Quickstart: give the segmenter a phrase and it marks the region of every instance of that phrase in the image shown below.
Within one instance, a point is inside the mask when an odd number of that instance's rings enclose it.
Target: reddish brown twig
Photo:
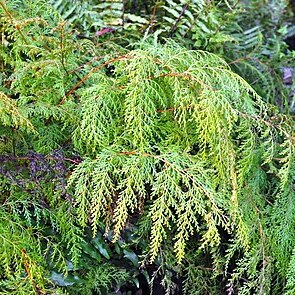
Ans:
[[[203,86],[204,87],[208,88],[213,91],[218,91],[212,87],[212,86],[205,83],[201,80],[196,78],[189,74],[184,72],[183,73],[171,72],[169,73],[161,74],[157,76],[153,77],[153,78],[162,77],[166,77],[170,76],[175,77],[181,77],[185,79],[193,80],[197,82]]]
[[[27,276],[32,284],[33,287],[36,295],[45,295],[45,293],[41,290],[40,289],[37,285],[34,279],[30,269],[29,261],[28,256],[25,249],[21,249],[21,253],[25,270]]]
[[[90,78],[92,74],[98,71],[108,65],[117,61],[124,59],[128,59],[133,58],[130,56],[123,55],[118,57],[117,57],[110,60],[96,67],[91,69],[88,74],[85,75],[72,89],[67,92],[58,105],[61,106],[65,101],[67,97],[76,91],[76,89],[80,87],[84,82]]]
[[[16,24],[14,19],[13,17],[9,11],[8,10],[4,2],[0,1],[0,5],[3,9],[6,15],[8,16],[15,27],[16,29],[19,33],[26,45],[29,45],[29,43],[24,35],[21,30],[19,25],[17,23]]]

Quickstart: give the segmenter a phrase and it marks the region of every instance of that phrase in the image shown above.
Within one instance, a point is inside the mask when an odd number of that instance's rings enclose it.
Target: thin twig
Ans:
[[[61,106],[65,101],[68,96],[75,92],[75,90],[81,86],[84,82],[90,78],[92,74],[98,71],[108,65],[119,60],[133,58],[130,56],[123,55],[116,58],[114,58],[106,62],[101,65],[91,69],[88,74],[85,75],[72,89],[68,91],[59,103],[58,105]]]
[[[168,37],[172,37],[172,36],[176,29],[178,24],[180,21],[182,17],[187,9],[189,5],[187,4],[185,4],[182,8],[182,9],[179,15],[174,24],[171,28],[170,33],[169,31]]]
[[[126,0],[122,0],[123,8],[122,9],[122,13],[121,17],[122,21],[122,26],[124,29],[125,20],[125,16],[126,4]]]
[[[16,24],[13,17],[9,11],[8,10],[6,6],[3,1],[0,1],[0,5],[3,9],[6,15],[11,19],[12,23],[15,27],[17,31],[18,31],[26,45],[29,45],[29,43],[26,39],[20,28],[18,24]]]
[[[60,39],[61,59],[61,63],[64,70],[69,77],[69,73],[67,69],[66,68],[65,64],[64,47],[64,27],[66,23],[66,21],[64,21],[60,23],[61,30],[60,33]]]
[[[21,253],[25,270],[27,276],[32,284],[33,287],[36,295],[45,295],[45,293],[39,289],[36,283],[33,278],[28,261],[28,256],[25,249],[21,249]]]
[[[153,8],[152,16],[150,20],[150,24],[149,26],[152,32],[155,22],[156,13],[159,2],[159,0],[157,0]]]
[[[175,72],[171,72],[169,73],[161,74],[157,76],[151,77],[153,78],[162,77],[166,77],[170,76],[175,77],[181,77],[187,79],[193,80],[197,82],[203,86],[204,87],[208,88],[213,91],[217,91],[217,89],[214,89],[212,86],[205,83],[203,81],[196,78],[189,74],[184,72],[182,73]]]

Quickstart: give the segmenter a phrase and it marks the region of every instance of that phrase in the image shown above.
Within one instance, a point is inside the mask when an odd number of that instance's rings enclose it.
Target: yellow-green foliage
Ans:
[[[149,254],[151,261],[155,260],[168,239],[172,238],[177,262],[181,263],[186,256],[186,245],[192,236],[199,235],[195,245],[196,249],[214,249],[221,244],[221,227],[232,236],[237,247],[246,253],[240,263],[243,270],[237,269],[238,274],[231,277],[233,282],[247,271],[255,283],[242,286],[241,291],[257,290],[258,286],[267,292],[271,278],[261,277],[260,262],[269,272],[272,267],[270,255],[286,270],[292,247],[284,257],[274,252],[271,240],[281,243],[281,239],[271,230],[267,228],[266,216],[273,210],[271,203],[282,199],[294,181],[293,175],[294,139],[292,135],[293,122],[289,119],[275,114],[274,109],[263,103],[250,86],[240,77],[233,73],[225,62],[216,56],[202,51],[188,51],[169,41],[165,46],[144,44],[114,62],[115,74],[111,78],[99,73],[92,75],[92,86],[81,91],[82,102],[80,123],[74,134],[74,146],[87,158],[76,167],[69,180],[69,187],[73,187],[81,225],[85,226],[90,223],[95,233],[98,219],[114,226],[114,241],[118,238],[130,215],[145,208],[146,212],[142,221],[149,230]],[[229,250],[228,263],[236,250]],[[282,231],[282,223],[276,226]]]
[[[204,51],[188,50],[169,40],[162,44],[145,40],[134,45],[134,50],[109,51],[116,45],[97,48],[91,41],[78,40],[66,24],[52,11],[47,8],[45,1],[0,1],[1,24],[7,44],[1,45],[1,66],[5,69],[0,90],[0,198],[1,202],[0,219],[1,286],[5,294],[45,294],[70,290],[71,294],[89,294],[93,290],[102,293],[127,278],[110,259],[102,234],[118,247],[128,227],[139,240],[147,242],[141,251],[143,264],[149,262],[184,273],[184,291],[194,290],[195,294],[218,294],[217,283],[222,281],[230,295],[238,290],[239,294],[279,294],[287,281],[288,294],[294,290],[294,249],[295,245],[294,214],[294,121],[291,117],[280,115],[274,107],[263,102],[247,82],[232,71],[230,67],[222,58]],[[171,276],[166,275],[162,281],[168,292],[173,292]],[[55,288],[57,270],[62,281],[61,288]],[[74,278],[74,283],[63,279],[70,271]],[[101,241],[96,251],[93,245],[99,236]],[[29,6],[33,11],[27,16]],[[38,12],[44,16],[36,18]]]

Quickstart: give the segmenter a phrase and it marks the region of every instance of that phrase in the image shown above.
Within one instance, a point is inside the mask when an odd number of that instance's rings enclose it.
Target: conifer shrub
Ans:
[[[150,285],[159,273],[167,294],[177,294],[182,291],[186,294],[280,294],[284,287],[287,295],[294,292],[294,248],[295,244],[294,215],[294,119],[280,114],[274,106],[265,103],[244,79],[234,73],[223,59],[209,52],[188,50],[168,39],[163,45],[148,39],[133,45],[133,50],[124,49],[112,44],[96,46],[89,40],[79,40],[63,20],[42,1],[0,1],[4,43],[1,52],[2,73],[0,99],[0,187],[1,197],[0,220],[0,255],[3,262],[0,267],[0,287],[4,294],[73,294],[110,293],[128,280],[136,283],[135,276],[152,266]],[[182,284],[175,285],[176,276],[181,276]],[[117,262],[125,259],[129,265]]]

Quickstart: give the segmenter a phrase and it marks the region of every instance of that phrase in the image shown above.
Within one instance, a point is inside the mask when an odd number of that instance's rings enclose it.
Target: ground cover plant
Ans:
[[[0,1],[1,44],[0,117],[0,255],[0,294],[134,294],[139,291],[148,294],[156,289],[163,294],[283,294],[293,294],[295,290],[294,164],[294,116],[285,108],[268,103],[275,101],[258,94],[248,82],[233,70],[238,70],[223,59],[221,47],[217,46],[215,53],[200,48],[187,49],[176,37],[178,23],[172,22],[172,29],[153,34],[153,21],[143,36],[134,38],[126,45],[126,39],[114,42],[100,32],[96,37],[81,37],[81,33],[69,25],[47,1]],[[157,5],[154,10],[145,9],[156,17]],[[206,2],[195,6],[201,11]],[[207,49],[214,51],[213,41]]]

